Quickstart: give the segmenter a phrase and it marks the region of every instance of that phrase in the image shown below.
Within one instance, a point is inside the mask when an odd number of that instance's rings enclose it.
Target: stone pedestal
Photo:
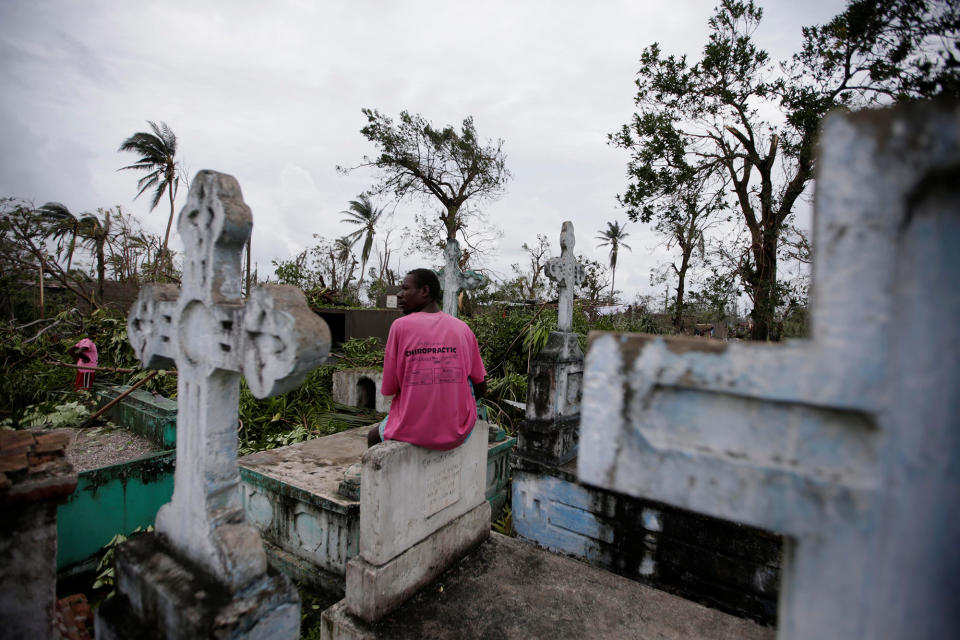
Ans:
[[[488,423],[479,420],[464,445],[450,451],[433,451],[398,441],[389,441],[372,448],[364,455],[361,487],[360,554],[346,565],[346,604],[351,613],[368,622],[375,622],[428,583],[459,557],[489,535],[490,507],[485,498]]]
[[[518,465],[524,468],[538,468],[559,466],[575,458],[578,443],[579,419],[584,357],[576,333],[555,331],[550,334],[547,344],[532,362],[528,382],[526,418],[519,428],[516,456]]]
[[[56,516],[58,504],[73,492],[77,484],[77,474],[63,456],[69,437],[60,434],[25,431],[0,431],[0,622],[0,639],[7,640],[35,639],[46,640],[54,637],[56,577]]]
[[[115,565],[118,595],[107,600],[97,611],[96,631],[98,640],[118,640],[130,638],[215,638],[219,640],[265,640],[276,637],[298,638],[300,619],[300,597],[288,577],[278,573],[266,573],[236,593],[229,593],[220,582],[212,578],[200,567],[183,558],[168,546],[161,534],[139,534],[115,550]]]

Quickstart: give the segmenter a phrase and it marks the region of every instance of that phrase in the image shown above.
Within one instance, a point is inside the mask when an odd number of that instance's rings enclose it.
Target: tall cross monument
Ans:
[[[558,330],[551,332],[546,345],[531,362],[528,378],[527,404],[525,418],[519,429],[517,456],[521,468],[560,465],[573,458],[577,450],[583,359],[578,335],[572,331],[573,302],[575,287],[583,279],[583,267],[577,263],[574,254],[575,239],[572,221],[564,221],[560,235],[561,255],[550,259],[546,265],[547,276],[559,284]]]
[[[454,239],[448,239],[444,252],[445,258],[445,266],[440,272],[440,277],[443,288],[443,298],[442,311],[455,317],[458,315],[458,294],[460,289],[472,290],[480,286],[484,282],[485,276],[475,271],[461,271],[459,267],[459,260],[461,253],[458,241]]]
[[[558,331],[563,332],[571,332],[572,325],[573,302],[575,287],[583,281],[584,275],[584,267],[577,262],[574,253],[575,240],[573,222],[565,221],[562,225],[560,238],[561,254],[560,258],[554,257],[547,261],[546,268],[547,277],[558,283],[559,292],[558,311]]]
[[[267,575],[266,558],[257,528],[245,521],[237,460],[238,406],[241,374],[256,397],[268,397],[295,388],[312,368],[320,364],[329,352],[330,334],[326,324],[309,309],[300,290],[287,286],[258,286],[244,305],[241,296],[241,251],[252,230],[252,215],[233,176],[203,170],[194,178],[187,202],[178,219],[178,231],[183,239],[185,259],[181,289],[173,285],[146,285],[128,316],[128,337],[138,357],[146,368],[178,367],[177,459],[173,499],[159,510],[155,527],[173,565],[193,565],[212,578],[227,598],[251,607],[249,590],[271,592],[271,600],[249,614],[257,618],[239,622],[238,626],[267,624],[272,637],[296,637],[299,616],[296,596],[284,599],[285,586]],[[205,627],[192,629],[188,603],[168,602],[177,592],[162,587],[164,577],[151,575],[151,566],[137,564],[136,547],[118,555],[117,573],[140,576],[137,580],[118,581],[125,596],[145,625],[170,623],[146,620],[155,600],[186,617],[175,623],[193,630],[179,632],[200,637],[213,632]],[[206,601],[219,600],[210,593]],[[224,617],[214,612],[213,621]]]

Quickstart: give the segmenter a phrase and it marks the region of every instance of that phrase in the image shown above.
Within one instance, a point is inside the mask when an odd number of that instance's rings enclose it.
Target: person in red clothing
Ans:
[[[83,338],[67,351],[71,357],[77,358],[76,366],[78,367],[74,386],[75,391],[91,391],[96,368],[98,364],[98,354],[96,344],[89,338]]]
[[[372,446],[384,440],[398,440],[437,450],[450,450],[462,444],[469,436],[477,419],[476,400],[486,393],[486,371],[480,355],[476,338],[466,323],[441,311],[437,302],[440,296],[440,283],[435,273],[427,269],[415,269],[405,276],[398,297],[398,305],[405,315],[394,321],[389,332],[384,358],[382,394],[394,396],[388,417],[368,432],[368,444]]]

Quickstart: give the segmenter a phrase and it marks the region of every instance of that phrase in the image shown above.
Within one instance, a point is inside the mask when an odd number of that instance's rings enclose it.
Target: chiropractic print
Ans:
[[[457,383],[463,383],[463,371],[460,365],[456,346],[449,346],[439,343],[421,342],[416,348],[404,350],[404,359],[409,359],[411,364],[406,368],[410,373],[408,377],[409,385],[423,385]]]

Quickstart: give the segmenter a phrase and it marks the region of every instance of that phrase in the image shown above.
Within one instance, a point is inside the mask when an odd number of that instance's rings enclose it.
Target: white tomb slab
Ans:
[[[450,451],[435,451],[396,441],[387,441],[369,449],[363,456],[360,520],[360,554],[346,564],[346,601],[350,612],[368,622],[377,621],[442,572],[454,561],[489,535],[490,506],[485,497],[489,424],[479,419],[471,435],[463,445]]]
[[[734,343],[621,334],[592,334],[586,362],[578,471],[581,482],[786,534],[787,539],[780,597],[779,638],[938,638],[952,636],[960,626],[960,520],[955,515],[960,503],[960,322],[960,109],[940,103],[830,117],[824,125],[817,176],[812,339],[778,345]]]

